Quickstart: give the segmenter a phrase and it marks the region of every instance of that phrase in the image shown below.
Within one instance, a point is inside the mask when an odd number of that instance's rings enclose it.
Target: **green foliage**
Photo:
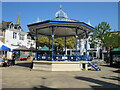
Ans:
[[[105,46],[106,46],[104,39],[107,37],[105,36],[109,37],[110,33],[109,33],[111,29],[109,24],[106,22],[101,22],[100,25],[99,23],[97,27],[95,27],[95,33],[94,31],[95,38],[96,38],[100,39],[104,47]]]
[[[38,39],[38,46],[39,46],[43,47],[44,45],[49,46],[49,38],[45,36],[39,36]]]
[[[100,25],[99,23],[97,27],[95,27],[97,36],[99,36],[107,33],[108,31],[109,33],[111,29],[109,24],[106,22],[101,22]]]
[[[120,34],[118,33],[114,33],[110,32],[111,29],[109,24],[106,22],[101,22],[100,25],[99,23],[97,27],[95,27],[95,31],[94,32],[91,36],[92,37],[90,41],[89,39],[89,41],[95,44],[98,44],[108,48],[115,48],[120,46],[119,42],[120,44],[119,38],[120,40]]]
[[[68,47],[66,48],[73,49],[76,47],[76,41],[75,37],[68,37],[66,41],[66,45]]]
[[[55,44],[55,49],[56,53],[63,53],[63,49],[65,46],[65,38],[63,37],[55,37],[54,42],[55,42],[54,46]],[[50,49],[52,46],[52,40],[50,36],[50,40],[48,37],[44,36],[39,36],[38,39],[38,46],[44,47],[43,46],[45,45],[49,47]],[[75,48],[76,42],[76,41],[75,37],[67,37],[66,40],[66,47],[71,49]]]
[[[62,54],[63,53],[64,43],[64,41],[65,43],[64,38],[55,38],[55,49],[56,53]]]
[[[66,39],[62,38],[58,37],[60,38],[55,38],[55,46],[58,47],[64,47],[64,43],[65,41],[64,40]]]
[[[105,44],[105,46],[112,48],[115,48],[120,47],[120,33],[110,33],[110,35],[108,36],[106,36],[105,40],[104,38]]]

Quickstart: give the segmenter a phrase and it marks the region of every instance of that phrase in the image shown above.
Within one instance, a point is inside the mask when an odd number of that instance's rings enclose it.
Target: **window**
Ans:
[[[96,52],[95,53],[94,51],[93,56],[96,57]]]
[[[91,51],[90,53],[89,51],[89,56],[93,57],[91,56],[93,56]]]
[[[3,36],[3,32],[4,31],[0,30],[0,36]]]
[[[27,35],[27,39],[31,39],[30,35]]]
[[[83,55],[86,55],[86,52],[84,52]]]
[[[13,32],[13,39],[16,39],[17,37],[17,33],[15,32]]]
[[[20,34],[19,33],[19,38],[20,40],[24,40],[24,35]]]
[[[11,30],[13,28],[13,24],[11,24],[10,27]]]
[[[24,40],[24,35],[22,35],[22,40]]]
[[[18,26],[18,30],[21,30],[21,28],[22,27]]]
[[[94,44],[90,44],[90,48],[94,48]]]
[[[16,25],[14,28],[15,29],[17,29]]]

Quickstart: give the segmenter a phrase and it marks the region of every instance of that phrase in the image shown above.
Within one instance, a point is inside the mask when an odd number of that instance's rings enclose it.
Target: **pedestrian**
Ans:
[[[12,59],[11,64],[12,66],[15,65],[15,58],[16,56],[14,52],[12,55]]]
[[[5,55],[3,53],[2,58],[5,59]]]
[[[32,70],[33,66],[33,62],[32,60],[30,67],[30,72]]]

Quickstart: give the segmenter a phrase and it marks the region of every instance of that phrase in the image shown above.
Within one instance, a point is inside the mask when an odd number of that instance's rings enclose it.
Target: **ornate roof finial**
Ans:
[[[40,21],[39,17],[38,17],[36,22],[40,22]]]
[[[56,12],[55,16],[58,17],[63,17],[68,18],[66,13],[62,10],[62,5],[60,5],[60,10],[57,12]]]
[[[89,20],[87,24],[90,25],[91,25],[90,20]]]
[[[60,3],[60,9],[62,9],[62,5]]]

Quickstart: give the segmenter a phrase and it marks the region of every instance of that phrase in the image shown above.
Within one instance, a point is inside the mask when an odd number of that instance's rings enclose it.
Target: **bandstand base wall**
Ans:
[[[83,65],[82,64],[84,63],[86,67],[85,68],[86,71],[88,67],[88,62],[87,64],[88,61],[81,62],[83,61],[78,62],[66,61],[53,61],[55,62],[49,61],[33,61],[33,69],[36,70],[49,71],[82,71],[83,67],[82,68]]]

